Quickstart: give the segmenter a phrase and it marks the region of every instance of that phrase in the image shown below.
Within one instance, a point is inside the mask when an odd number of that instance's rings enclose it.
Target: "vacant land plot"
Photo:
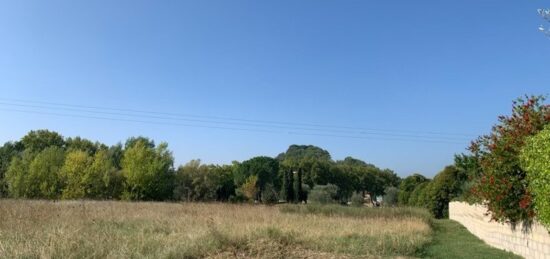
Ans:
[[[364,209],[346,208],[345,212],[330,207],[322,209],[292,206],[263,206],[220,204],[180,203],[147,203],[76,201],[61,202],[0,200],[0,258],[126,258],[130,257],[149,258],[185,258],[208,257],[218,258],[237,257],[268,258],[338,258],[412,256],[430,241],[431,229],[423,211],[411,209]]]

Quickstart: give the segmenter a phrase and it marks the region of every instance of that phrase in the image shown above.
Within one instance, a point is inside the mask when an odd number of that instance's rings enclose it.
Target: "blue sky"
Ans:
[[[537,8],[550,6],[550,2],[538,1],[310,1],[0,1],[0,99],[0,142],[18,139],[31,129],[49,128],[68,136],[80,136],[114,145],[130,136],[143,135],[169,144],[179,165],[197,157],[208,163],[227,163],[260,155],[276,156],[291,144],[313,144],[329,150],[335,160],[349,155],[396,171],[401,177],[417,171],[431,177],[453,160],[453,154],[463,152],[472,138],[488,132],[498,115],[509,113],[512,100],[524,94],[548,94],[548,61],[550,57],[550,40],[536,30],[543,21],[536,13]],[[112,116],[80,116],[82,112],[16,105],[14,100],[149,111],[251,120],[332,125],[382,130],[355,138],[341,137],[349,134],[262,127],[272,132],[230,130],[194,127],[213,123],[184,122],[192,127],[177,125],[172,121],[164,124],[88,118]],[[449,143],[432,143],[436,137],[452,139]],[[390,140],[392,133],[406,135],[403,140]],[[139,112],[138,120],[155,121]],[[250,129],[241,120],[234,127]],[[451,133],[459,135],[433,135],[426,132]]]

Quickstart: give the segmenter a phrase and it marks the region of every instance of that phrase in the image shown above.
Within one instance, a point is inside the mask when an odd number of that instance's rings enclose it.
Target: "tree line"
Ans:
[[[78,137],[66,138],[56,132],[45,130],[36,130],[28,133],[18,141],[7,142],[0,149],[0,197],[39,199],[95,199],[208,201],[230,201],[234,202],[253,201],[264,203],[273,203],[281,201],[298,203],[311,200],[308,196],[311,192],[315,198],[319,196],[319,190],[332,190],[321,194],[330,193],[329,201],[344,203],[348,202],[354,194],[377,196],[384,195],[386,188],[399,185],[400,179],[394,172],[388,169],[382,169],[355,158],[349,157],[339,161],[333,161],[329,152],[316,146],[292,145],[284,152],[275,157],[260,156],[241,162],[234,162],[228,165],[202,164],[200,160],[193,160],[176,168],[174,164],[174,158],[166,143],[157,144],[151,139],[144,137],[132,137],[121,143],[111,146]]]
[[[43,199],[98,199],[203,201],[276,203],[282,201],[293,203],[308,202],[354,204],[361,205],[367,195],[374,197],[383,196],[383,204],[387,206],[415,206],[427,208],[436,218],[448,217],[448,203],[453,200],[462,200],[485,205],[493,219],[501,222],[528,223],[536,218],[550,227],[550,203],[547,197],[550,193],[550,106],[545,104],[542,96],[528,96],[513,102],[512,115],[501,116],[491,132],[474,140],[469,148],[469,153],[455,155],[454,163],[446,167],[432,179],[419,174],[414,174],[402,179],[389,169],[382,169],[358,159],[347,157],[343,160],[333,160],[329,152],[316,146],[292,145],[284,152],[275,157],[260,156],[227,165],[202,164],[200,160],[193,160],[176,168],[173,156],[166,143],[155,144],[153,140],[143,137],[131,137],[125,143],[110,146],[78,137],[66,138],[55,132],[44,130],[31,131],[18,141],[7,142],[0,149],[0,197]]]

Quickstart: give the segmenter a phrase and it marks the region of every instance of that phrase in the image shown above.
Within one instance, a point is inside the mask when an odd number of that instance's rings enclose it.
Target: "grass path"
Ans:
[[[509,252],[494,248],[486,244],[472,234],[464,227],[456,221],[450,220],[446,220],[434,220],[434,234],[432,243],[421,252],[418,256],[422,258],[466,258],[470,259],[475,258],[482,258],[486,259],[497,258],[495,259],[522,258]]]

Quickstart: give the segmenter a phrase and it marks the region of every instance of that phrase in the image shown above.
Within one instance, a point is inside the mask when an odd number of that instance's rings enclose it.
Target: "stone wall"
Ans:
[[[522,256],[526,258],[550,258],[550,235],[547,229],[538,223],[533,224],[531,231],[524,234],[519,225],[514,232],[509,225],[494,222],[490,222],[490,217],[483,214],[487,212],[486,208],[479,205],[472,205],[462,202],[451,202],[449,205],[449,217],[465,226],[469,231],[490,245]]]

